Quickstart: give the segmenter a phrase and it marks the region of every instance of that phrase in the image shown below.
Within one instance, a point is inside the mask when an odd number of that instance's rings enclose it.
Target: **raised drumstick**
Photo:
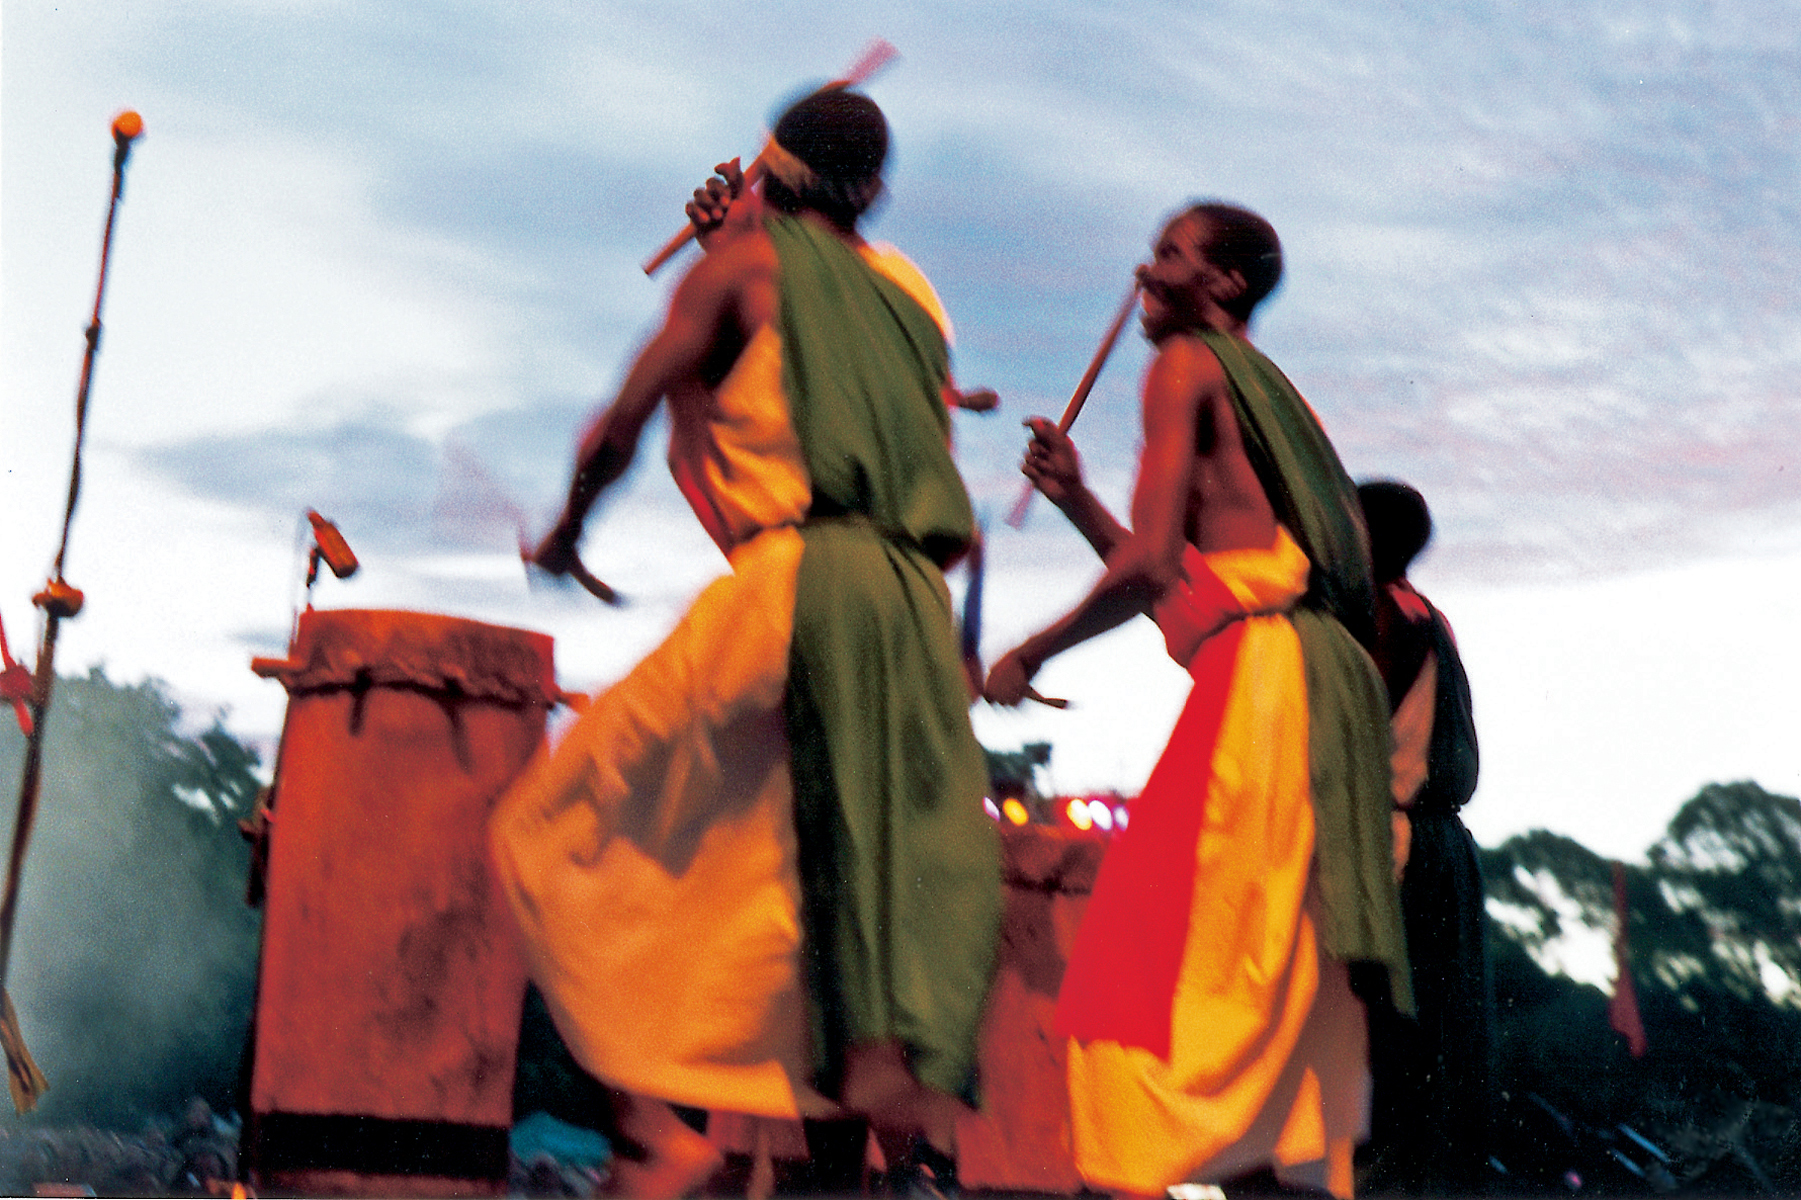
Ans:
[[[1070,400],[1058,424],[1059,432],[1067,433],[1073,425],[1116,343],[1127,321],[1137,306],[1141,286],[1135,281],[1121,306]],[[1029,480],[1006,519],[1009,527],[1018,528],[1022,525],[1036,490]]]
[[[820,91],[852,87],[862,84],[897,55],[896,48],[885,40],[879,38],[872,41],[843,76],[828,83]],[[643,265],[645,275],[653,275],[691,239],[695,236],[696,230],[691,221]],[[755,184],[765,170],[763,152],[743,172],[743,185],[747,188]]]

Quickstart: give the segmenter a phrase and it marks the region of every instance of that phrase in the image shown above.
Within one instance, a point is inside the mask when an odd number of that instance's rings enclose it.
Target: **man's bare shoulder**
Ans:
[[[671,300],[670,321],[693,321],[710,332],[718,327],[718,321],[732,313],[745,333],[771,318],[778,263],[774,243],[761,228],[746,231],[724,243],[713,246],[684,276]]]
[[[1198,376],[1224,379],[1224,369],[1217,355],[1204,339],[1193,333],[1174,333],[1166,336],[1157,344],[1155,364],[1165,365],[1168,369]]]
[[[778,258],[773,241],[761,226],[740,233],[721,244],[713,245],[690,272],[689,278],[701,277],[702,281],[716,286],[734,281],[773,276],[778,264]]]
[[[1201,338],[1187,334],[1178,333],[1165,336],[1158,343],[1146,377],[1145,399],[1147,403],[1192,405],[1224,389],[1226,378],[1224,369],[1215,353]]]

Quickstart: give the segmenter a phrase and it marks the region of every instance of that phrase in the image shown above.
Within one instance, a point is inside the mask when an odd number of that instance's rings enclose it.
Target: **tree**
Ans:
[[[1707,1190],[1760,1191],[1801,1188],[1801,837],[1801,801],[1770,793],[1753,783],[1710,784],[1681,808],[1644,863],[1625,868],[1633,977],[1651,1049],[1643,1059],[1631,1059],[1609,1027],[1602,991],[1567,978],[1574,946],[1587,936],[1591,953],[1611,937],[1615,923],[1610,863],[1569,839],[1537,830],[1480,853],[1491,914],[1490,942],[1497,1006],[1497,1075],[1509,1117],[1499,1132],[1503,1154],[1528,1159],[1552,1153],[1540,1102],[1568,1116],[1556,1153],[1574,1160],[1586,1129],[1588,1162],[1605,1171],[1623,1155],[1649,1163],[1620,1131],[1621,1124],[1654,1131],[1671,1155],[1672,1181]]]
[[[1043,742],[1030,742],[1013,751],[997,751],[984,747],[991,790],[995,796],[1036,797],[1035,777],[1037,768],[1048,763],[1051,753],[1051,744]]]
[[[27,1041],[52,1085],[33,1119],[48,1124],[82,1122],[128,1130],[154,1114],[177,1114],[194,1094],[223,1111],[239,1107],[236,1091],[240,1057],[252,1002],[260,916],[244,903],[250,853],[235,823],[250,812],[259,788],[257,755],[217,724],[193,737],[180,732],[181,711],[157,682],[117,685],[97,667],[86,676],[59,679],[47,725],[41,803],[26,862],[9,984]],[[17,781],[24,740],[9,720],[0,727],[0,780]],[[9,829],[17,787],[5,802]]]
[[[1748,1001],[1770,1000],[1782,1007],[1801,1009],[1801,800],[1771,794],[1752,782],[1708,785],[1681,808],[1649,855],[1656,896],[1644,895],[1633,935],[1643,923],[1653,954],[1649,967],[1667,987],[1680,993],[1697,984],[1721,989]]]

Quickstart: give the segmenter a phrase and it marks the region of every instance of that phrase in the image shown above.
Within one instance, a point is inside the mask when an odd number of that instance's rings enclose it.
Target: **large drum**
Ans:
[[[1039,825],[1001,825],[1005,905],[995,975],[979,1044],[982,1111],[967,1113],[957,1126],[959,1179],[968,1189],[1031,1194],[1073,1194],[1085,1190],[1071,1155],[1066,1038],[1054,1030],[1055,1007],[1063,973],[1106,846],[1102,838]]]
[[[308,611],[302,615],[287,661],[258,660],[253,669],[284,684],[290,699],[278,760],[268,847],[265,920],[254,1028],[246,1160],[254,1186],[306,1194],[492,1194],[504,1189],[513,1080],[525,971],[509,916],[489,874],[485,828],[490,806],[543,742],[547,712],[557,697],[549,636],[410,611]]]

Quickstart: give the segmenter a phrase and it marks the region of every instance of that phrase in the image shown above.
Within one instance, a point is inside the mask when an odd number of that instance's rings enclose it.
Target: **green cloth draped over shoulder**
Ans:
[[[949,415],[940,396],[950,368],[943,332],[921,306],[837,237],[805,221],[772,216],[766,226],[778,252],[783,382],[814,494],[797,583],[786,712],[791,751],[818,1083],[835,1095],[847,1045],[898,1038],[921,1082],[954,1094],[973,1095],[977,1039],[992,973],[1000,910],[999,838],[981,803],[987,784],[986,761],[969,723],[969,697],[942,566],[966,549],[975,530],[971,506],[948,449]]]
[[[1214,351],[1227,375],[1247,454],[1280,521],[1296,539],[1313,563],[1309,591],[1292,617],[1302,644],[1310,715],[1309,745],[1325,946],[1340,961],[1384,963],[1397,1007],[1412,1012],[1411,983],[1398,892],[1393,876],[1388,701],[1379,672],[1362,646],[1374,637],[1374,589],[1367,537],[1355,488],[1310,407],[1279,369],[1247,342],[1217,331],[1196,334]]]

